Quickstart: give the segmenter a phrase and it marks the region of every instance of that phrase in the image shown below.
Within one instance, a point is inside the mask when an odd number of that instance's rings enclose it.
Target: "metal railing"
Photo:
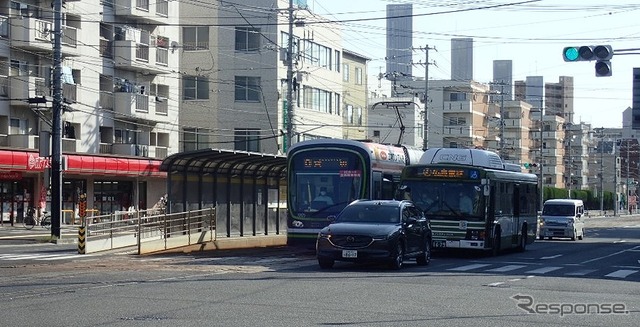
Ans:
[[[167,214],[163,213],[161,209],[151,209],[143,211],[120,211],[107,215],[86,217],[84,223],[86,227],[86,253],[96,252],[132,246],[138,246],[138,253],[146,253],[214,241],[215,237],[216,221],[215,208],[206,209]]]

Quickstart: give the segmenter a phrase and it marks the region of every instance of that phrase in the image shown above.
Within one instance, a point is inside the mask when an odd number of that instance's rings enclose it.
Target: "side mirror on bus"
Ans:
[[[405,185],[403,185],[399,187],[396,192],[395,197],[396,200],[410,200],[411,198],[410,194],[411,192],[411,188]]]

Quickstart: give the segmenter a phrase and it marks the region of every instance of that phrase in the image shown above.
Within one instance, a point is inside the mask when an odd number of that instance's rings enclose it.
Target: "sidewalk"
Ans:
[[[4,241],[9,240],[26,242],[31,243],[51,242],[51,230],[44,228],[41,226],[34,226],[32,230],[28,230],[21,224],[17,224],[13,226],[9,224],[0,225],[0,241]],[[63,225],[61,228],[61,237],[53,243],[68,244],[77,242],[78,234],[78,226],[68,225]]]

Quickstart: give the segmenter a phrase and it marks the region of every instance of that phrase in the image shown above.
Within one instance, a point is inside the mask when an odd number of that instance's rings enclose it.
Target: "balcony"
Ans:
[[[50,96],[50,89],[46,86],[44,78],[31,76],[9,76],[9,94],[11,105],[20,106],[28,106],[27,100],[30,98],[45,96]]]
[[[9,97],[9,81],[8,76],[6,76],[0,75],[0,97]]]
[[[130,156],[149,157],[149,145],[131,144],[122,144],[116,143],[112,145],[112,150],[113,154],[125,155]]]
[[[114,111],[121,114],[125,115],[126,117],[143,119],[145,120],[149,118],[149,96],[144,94],[124,92],[115,92],[114,95]]]
[[[472,113],[472,102],[470,101],[444,101],[444,112],[447,113]]]
[[[167,147],[155,146],[149,146],[149,157],[150,157],[158,159],[165,159],[168,155],[168,149]]]
[[[117,68],[138,72],[145,74],[162,74],[171,73],[167,66],[168,58],[166,60],[167,63],[157,61],[158,57],[157,52],[158,48],[143,44],[130,40],[120,40],[115,42],[115,63]],[[160,54],[160,59],[163,59]]]
[[[114,110],[114,92],[100,91],[99,98],[99,104],[100,108],[107,110]]]
[[[165,0],[153,1],[155,0],[114,0],[115,15],[123,17],[129,20],[136,20],[154,24],[162,25],[168,23],[169,3]]]
[[[64,102],[69,104],[76,103],[77,101],[77,86],[76,84],[72,84],[62,83],[62,90],[63,98]]]
[[[15,135],[7,135],[7,146],[14,148],[33,149],[39,149],[39,136],[37,135],[13,134]]]
[[[53,24],[51,21],[30,17],[23,17],[19,18],[12,18],[10,32],[11,40],[11,46],[34,51],[53,51]],[[62,54],[69,56],[78,56],[80,54],[77,48],[77,41],[80,36],[80,31],[74,27],[62,26],[63,36],[61,41],[62,45]]]
[[[445,136],[470,138],[474,136],[473,133],[473,128],[470,126],[444,126],[443,131],[443,135]]]
[[[0,16],[0,57],[6,58],[10,57],[10,47],[8,43],[10,35],[9,25],[10,21],[6,16]]]
[[[78,143],[79,141],[75,139],[63,138],[62,141],[62,152],[78,152]]]

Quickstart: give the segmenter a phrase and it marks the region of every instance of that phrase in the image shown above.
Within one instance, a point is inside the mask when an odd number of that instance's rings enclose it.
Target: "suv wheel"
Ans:
[[[416,258],[416,261],[418,265],[427,265],[430,263],[431,257],[431,242],[430,238],[425,240],[424,248],[423,252]]]
[[[401,242],[399,240],[396,245],[396,249],[393,260],[390,264],[390,268],[398,270],[402,268],[404,259],[404,250]]]

